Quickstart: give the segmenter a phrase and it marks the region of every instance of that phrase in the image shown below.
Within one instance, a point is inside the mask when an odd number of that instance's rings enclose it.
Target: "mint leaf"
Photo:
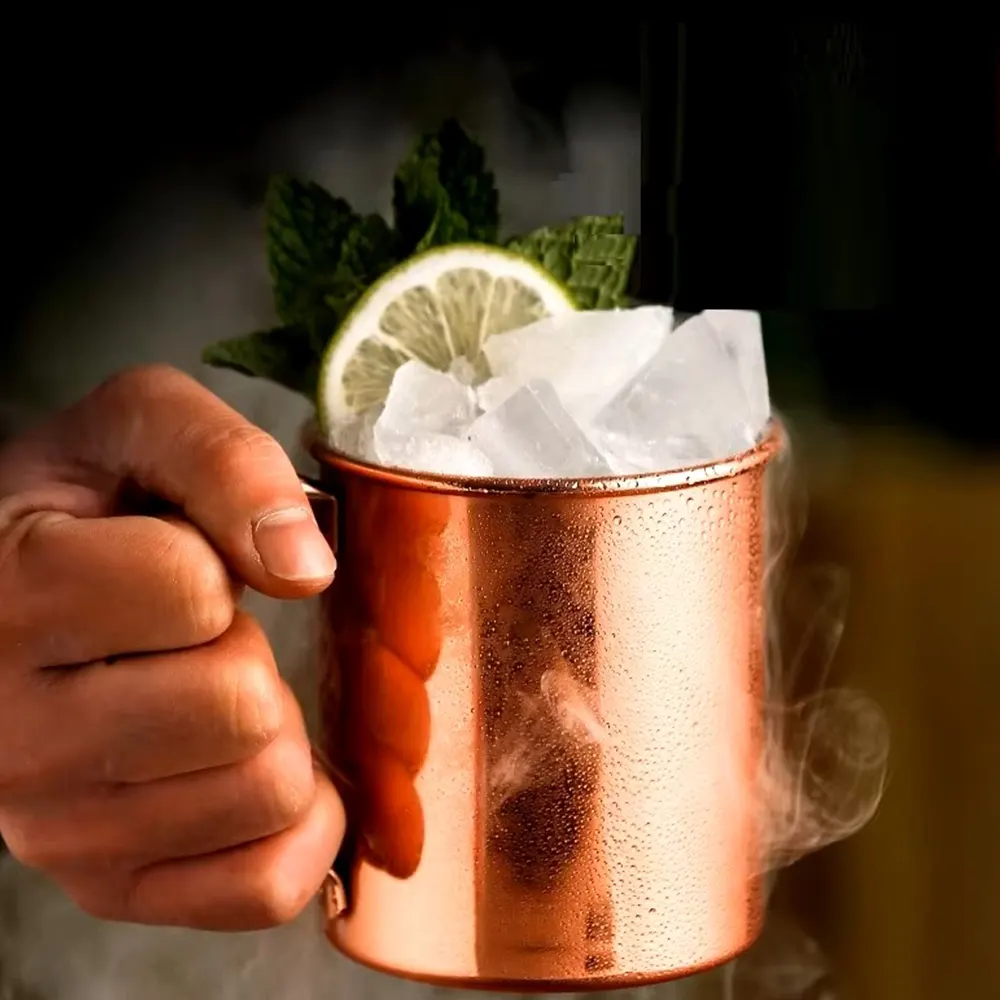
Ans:
[[[484,151],[461,127],[455,119],[450,119],[436,132],[423,135],[397,170],[393,183],[393,212],[402,257],[436,246],[468,241],[493,243],[497,241],[499,222],[499,198],[494,175],[486,168]]]
[[[276,304],[285,326],[211,344],[202,354],[203,363],[272,381],[315,400],[321,356],[331,336],[366,289],[396,262],[394,234],[380,215],[361,216],[342,208],[347,203],[333,198],[316,185],[276,178],[269,192],[269,250]],[[331,244],[322,245],[323,233]]]
[[[543,227],[523,236],[514,237],[506,242],[507,247],[539,263],[554,277],[566,284],[583,309],[610,309],[627,305],[627,291],[636,249],[636,237],[624,234],[624,218],[621,214],[613,216],[583,216],[559,227]]]
[[[319,185],[284,176],[272,177],[266,196],[267,252],[275,305],[283,326],[210,345],[202,354],[205,363],[274,381],[314,400],[322,354],[351,309],[383,274],[411,255],[433,246],[469,241],[497,244],[499,223],[498,194],[493,173],[487,169],[483,149],[452,119],[435,132],[422,136],[398,168],[393,183],[394,229],[378,214],[363,216]],[[562,226],[543,228],[508,241],[507,246],[544,266],[553,276],[566,284],[582,308],[603,309],[624,306],[636,247],[635,237],[625,235],[623,216],[584,216]]]
[[[277,310],[285,326],[215,343],[203,350],[203,363],[271,380],[314,400],[323,350],[353,305],[379,276],[396,264],[394,235],[381,215],[362,216],[317,185],[279,176],[271,180],[266,200],[269,261]]]
[[[249,376],[267,379],[302,394],[314,402],[318,380],[320,354],[314,348],[310,331],[301,326],[286,326],[241,337],[220,341],[206,347],[202,354],[202,362],[214,367],[230,369]]]
[[[397,236],[379,214],[371,214],[357,219],[346,235],[340,248],[339,258],[323,301],[334,318],[334,328],[340,324],[357,301],[375,281],[399,262],[396,255]]]
[[[317,183],[299,181],[285,176],[275,176],[269,183],[265,201],[267,224],[267,252],[276,309],[281,320],[289,326],[301,326],[309,332],[315,351],[322,352],[338,320],[325,301],[333,286],[334,276],[341,258],[342,244],[360,218],[345,200],[334,197]]]

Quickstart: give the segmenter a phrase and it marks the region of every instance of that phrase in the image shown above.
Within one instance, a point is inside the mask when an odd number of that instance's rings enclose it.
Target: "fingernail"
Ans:
[[[254,527],[254,544],[265,567],[273,576],[292,581],[309,581],[327,579],[333,575],[336,564],[333,554],[320,532],[310,511],[306,508],[292,507],[265,515]]]

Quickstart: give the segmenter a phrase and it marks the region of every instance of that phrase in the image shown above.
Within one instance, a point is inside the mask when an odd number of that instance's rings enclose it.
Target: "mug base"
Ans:
[[[335,949],[346,958],[362,966],[392,977],[438,987],[500,993],[581,993],[647,987],[677,980],[712,971],[740,957],[754,944],[762,930],[762,921],[735,949],[712,959],[687,966],[636,972],[598,973],[565,979],[500,977],[476,975],[437,974],[430,970],[409,968],[387,964],[353,950],[337,939],[332,923],[327,926],[326,936]]]

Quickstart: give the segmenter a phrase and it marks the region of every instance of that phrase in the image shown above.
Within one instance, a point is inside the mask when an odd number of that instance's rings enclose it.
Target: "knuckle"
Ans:
[[[177,530],[171,534],[164,557],[179,596],[180,611],[186,622],[194,644],[207,643],[222,636],[231,626],[235,612],[233,591],[225,565],[208,543],[190,531]]]
[[[45,530],[54,524],[65,519],[65,515],[49,511],[34,511],[22,517],[11,532],[12,542],[16,543],[19,557],[25,561],[30,561],[49,550],[51,540]]]
[[[255,880],[251,887],[251,897],[248,903],[254,908],[259,926],[274,927],[283,925],[293,922],[310,903],[314,895],[314,887],[288,877],[288,873],[282,864],[277,861],[257,871]]]
[[[2,830],[4,841],[11,855],[28,868],[44,871],[55,867],[61,862],[65,860],[64,853],[49,834],[32,822],[23,820],[19,822],[5,823]]]
[[[185,377],[179,369],[164,363],[151,363],[126,366],[108,377],[98,388],[98,392],[120,393],[129,396],[137,394],[144,394],[152,387],[162,386],[165,381],[174,381]]]
[[[49,873],[66,895],[86,914],[103,921],[117,921],[141,923],[162,923],[154,906],[152,913],[144,894],[144,872],[117,865],[106,865],[99,868],[92,866],[87,869],[69,868]]]
[[[107,426],[114,425],[120,438],[121,449],[124,454],[140,454],[147,446],[148,427],[144,416],[155,412],[158,407],[178,394],[192,378],[179,370],[167,364],[147,364],[128,367],[117,372],[104,381],[74,408],[73,415],[79,417],[82,435],[86,438],[102,438],[107,436]]]
[[[279,829],[286,829],[294,825],[307,814],[315,795],[315,778],[310,751],[306,744],[290,740],[278,740],[256,759],[253,766],[255,770],[251,783],[257,799],[261,803],[269,825]]]
[[[282,730],[284,719],[283,693],[280,678],[270,656],[261,651],[258,655],[244,657],[233,663],[231,667],[220,676],[222,710],[227,721],[227,727],[234,740],[252,754],[258,753],[275,741]]]
[[[44,581],[54,571],[59,552],[58,547],[53,544],[50,528],[66,519],[66,515],[48,510],[24,512],[17,497],[0,500],[0,570],[11,592],[11,597],[15,596],[18,586],[24,586],[26,576],[39,577]]]
[[[118,371],[103,382],[94,390],[93,397],[100,401],[108,401],[118,406],[130,407],[138,400],[160,395],[167,389],[186,377],[181,371],[167,364],[156,363],[130,366]]]
[[[72,883],[63,882],[62,887],[73,902],[86,914],[100,921],[122,921],[128,919],[130,912],[128,887],[114,886],[105,879],[100,882]]]
[[[284,453],[275,439],[263,430],[245,421],[235,421],[204,428],[200,431],[204,448],[212,474],[222,482],[245,478],[284,457]]]

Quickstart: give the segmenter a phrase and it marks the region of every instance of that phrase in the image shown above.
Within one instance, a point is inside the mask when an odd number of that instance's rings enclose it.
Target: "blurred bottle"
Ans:
[[[710,306],[765,310],[765,335],[780,404],[786,383],[803,396],[825,397],[835,408],[871,418],[898,415],[976,440],[1000,442],[1000,412],[987,407],[986,367],[975,363],[979,345],[991,338],[983,317],[995,314],[999,171],[996,25],[936,17],[932,20],[898,19],[891,26],[831,21],[787,22],[646,20],[643,35],[643,165],[639,296],[672,303],[686,312]]]

